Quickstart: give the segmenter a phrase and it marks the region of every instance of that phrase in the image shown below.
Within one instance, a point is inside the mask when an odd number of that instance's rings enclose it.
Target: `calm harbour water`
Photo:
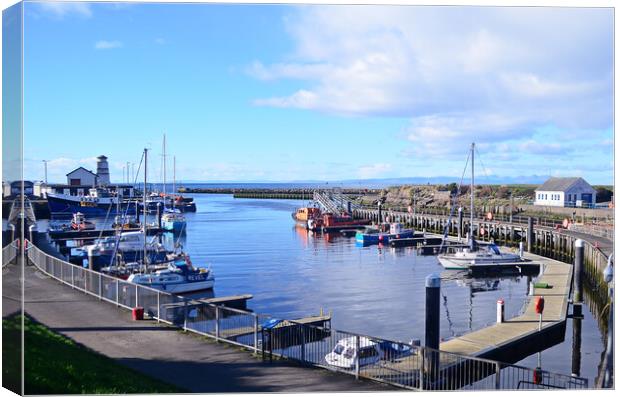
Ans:
[[[247,303],[253,311],[284,318],[294,318],[317,314],[321,308],[333,311],[333,328],[408,342],[412,338],[424,340],[425,279],[429,274],[438,273],[442,276],[441,337],[447,339],[482,328],[496,321],[496,301],[501,298],[506,301],[506,318],[518,315],[527,299],[528,282],[524,277],[467,280],[460,272],[444,271],[434,256],[418,256],[412,248],[357,247],[353,238],[316,235],[296,226],[290,215],[296,208],[308,204],[299,200],[234,199],[231,195],[193,195],[198,211],[187,215],[187,234],[180,239],[195,264],[211,264],[216,278],[214,293],[218,296],[251,293],[255,297]],[[581,374],[593,383],[604,347],[601,332],[584,304],[585,318],[582,323]],[[572,354],[572,320],[568,320],[565,341],[541,353],[543,368],[570,375]],[[536,366],[537,358],[535,354],[518,363],[530,367]]]
[[[444,340],[486,327],[496,321],[496,300],[504,298],[507,319],[520,313],[527,298],[528,282],[526,277],[469,279],[459,272],[443,270],[434,256],[420,256],[411,248],[358,247],[353,238],[313,234],[296,225],[290,215],[296,208],[308,204],[299,200],[235,199],[231,195],[197,195],[192,195],[197,205],[197,213],[186,213],[188,231],[179,240],[195,265],[210,265],[216,277],[215,289],[206,296],[224,296],[250,293],[255,297],[247,303],[251,310],[281,318],[296,318],[318,314],[321,309],[332,312],[332,328],[396,340],[407,341],[414,338],[424,341],[425,277],[436,272],[442,277],[441,335]],[[591,314],[584,304],[585,318],[582,323],[581,374],[593,384],[604,348],[601,332]],[[571,374],[572,344],[572,320],[568,320],[565,342],[542,352],[543,369],[564,374]],[[533,355],[517,363],[529,367],[537,366],[537,356]],[[165,234],[164,241],[170,247],[178,240],[171,234]]]

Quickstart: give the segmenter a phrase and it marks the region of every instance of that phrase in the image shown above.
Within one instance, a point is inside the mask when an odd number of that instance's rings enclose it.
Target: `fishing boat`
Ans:
[[[361,245],[384,244],[388,244],[390,240],[396,239],[411,238],[414,236],[414,229],[407,229],[400,223],[391,223],[389,226],[389,231],[383,224],[380,228],[369,227],[362,231],[358,231],[355,236],[356,244]]]
[[[136,208],[136,200],[132,197],[128,197],[118,196],[115,192],[103,187],[96,187],[89,189],[88,195],[73,195],[51,192],[47,193],[47,202],[51,214],[58,216],[65,216],[79,212],[87,216],[100,216],[113,215],[125,213],[130,214],[135,214]]]
[[[321,212],[320,208],[316,207],[301,207],[291,214],[292,218],[296,221],[302,224],[306,225],[309,220],[317,219],[321,216]]]
[[[471,270],[477,266],[499,265],[503,264],[520,262],[522,259],[520,255],[512,253],[503,253],[496,245],[492,244],[485,249],[481,249],[476,243],[473,232],[474,218],[474,161],[475,143],[472,143],[470,155],[471,159],[471,173],[470,196],[470,218],[469,247],[465,248],[460,248],[453,252],[438,255],[438,259],[441,265],[446,269],[467,269]]]
[[[345,213],[339,215],[331,213],[326,213],[319,217],[313,218],[308,220],[308,229],[312,231],[334,232],[338,232],[344,229],[364,228],[371,221],[369,220],[354,219],[351,215]]]
[[[180,233],[185,230],[186,226],[186,220],[184,216],[176,208],[171,210],[166,210],[161,219],[162,227],[164,230],[171,231],[175,233]]]
[[[193,266],[188,255],[184,254],[177,254],[168,264],[167,269],[141,274],[135,273],[130,275],[126,281],[133,283],[172,293],[184,293],[210,289],[213,288],[215,279],[211,269],[202,267],[197,268]]]
[[[70,226],[72,230],[76,230],[80,231],[87,230],[93,230],[95,229],[95,225],[93,222],[87,221],[83,213],[78,212],[74,214],[73,213],[72,221]]]

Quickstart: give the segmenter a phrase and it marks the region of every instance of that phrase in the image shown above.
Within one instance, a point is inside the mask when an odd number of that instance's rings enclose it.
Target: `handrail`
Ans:
[[[269,354],[352,375],[364,377],[404,388],[421,390],[430,389],[441,389],[450,390],[465,387],[476,389],[512,389],[516,380],[529,382],[535,370],[487,359],[456,354],[370,336],[287,320],[297,328],[284,327],[281,332],[276,328],[269,330],[259,327],[259,319],[271,318],[271,316],[200,302],[199,309],[189,310],[190,299],[140,285],[131,283],[63,261],[44,252],[26,240],[29,247],[28,258],[38,269],[64,284],[124,308],[131,309],[141,304],[149,308],[149,315],[155,320],[178,326],[185,330],[228,343],[253,349],[257,353],[262,350],[264,359],[266,344],[269,344]],[[355,371],[328,364],[322,358],[333,349],[338,337],[369,338],[378,342],[384,342],[407,348],[411,353],[420,352],[409,360],[395,361],[387,357],[385,363],[361,368],[358,364]],[[587,387],[587,379],[543,371],[537,373],[547,376],[547,382],[558,382],[557,387]],[[167,303],[179,303],[183,312],[179,321],[169,319],[160,312]],[[434,361],[445,378],[429,380],[425,363],[426,358]],[[320,354],[315,354],[309,357],[305,355],[306,338],[318,338],[316,334],[322,337],[307,342],[322,341]],[[235,335],[253,336],[250,341],[237,340]],[[300,345],[301,349],[277,348],[278,344],[286,346]],[[275,353],[271,337],[276,338]],[[390,370],[390,365],[401,366]],[[264,341],[265,331],[269,338]],[[453,371],[457,366],[460,371]]]

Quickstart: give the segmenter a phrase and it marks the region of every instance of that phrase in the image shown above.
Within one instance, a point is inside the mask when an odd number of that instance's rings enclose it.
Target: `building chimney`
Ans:
[[[97,158],[97,183],[100,185],[110,185],[109,165],[108,167],[107,156],[102,155]]]

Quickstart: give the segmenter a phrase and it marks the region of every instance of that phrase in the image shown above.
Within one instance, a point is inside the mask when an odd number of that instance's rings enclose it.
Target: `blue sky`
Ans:
[[[43,159],[48,160],[49,181],[63,181],[66,173],[81,165],[94,170],[96,155],[105,154],[110,158],[112,179],[121,181],[124,162],[138,162],[144,146],[151,148],[149,166],[153,180],[160,180],[162,133],[167,133],[168,153],[176,156],[178,180],[253,181],[328,180],[394,177],[461,176],[470,141],[477,142],[485,169],[477,172],[508,177],[531,175],[583,176],[592,183],[613,183],[613,16],[612,9],[251,5],[42,3],[25,4],[24,39],[24,87],[25,179],[43,179]]]

